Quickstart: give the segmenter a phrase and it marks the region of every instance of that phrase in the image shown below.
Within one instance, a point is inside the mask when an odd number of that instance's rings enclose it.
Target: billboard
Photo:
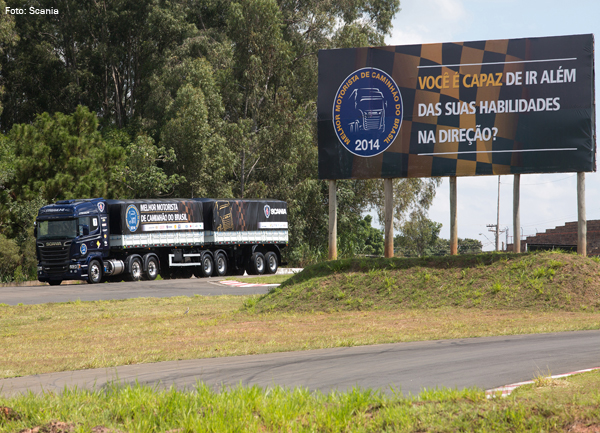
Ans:
[[[319,179],[348,179],[389,178],[595,171],[594,35],[569,36],[329,50],[319,51],[318,123]]]

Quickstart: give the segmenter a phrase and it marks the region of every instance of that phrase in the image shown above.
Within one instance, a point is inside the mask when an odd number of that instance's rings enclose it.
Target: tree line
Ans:
[[[288,201],[290,236],[287,260],[299,265],[322,258],[327,251],[328,186],[317,178],[316,107],[318,71],[317,54],[320,49],[381,45],[392,27],[392,19],[399,10],[399,0],[89,0],[33,0],[32,7],[58,9],[58,15],[2,15],[0,22],[0,256],[0,275],[36,275],[32,226],[38,207],[62,199],[89,197],[122,198],[183,197],[273,198]],[[377,253],[382,240],[372,234],[371,220],[361,217],[366,208],[376,209],[383,204],[383,187],[380,180],[338,182],[339,248],[342,255]],[[397,228],[416,218],[425,218],[439,179],[405,179],[395,181]],[[0,9],[21,7],[16,0],[0,0]]]

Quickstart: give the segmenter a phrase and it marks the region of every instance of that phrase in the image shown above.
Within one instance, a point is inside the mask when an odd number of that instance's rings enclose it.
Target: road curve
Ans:
[[[390,392],[392,387],[405,395],[418,393],[424,388],[444,387],[461,388],[477,386],[486,389],[531,379],[539,374],[557,374],[600,366],[600,331],[579,331],[575,332],[478,338],[390,344],[223,358],[175,361],[100,369],[55,373],[0,380],[0,394],[8,396],[30,390],[37,393],[42,390],[59,392],[65,387],[100,388],[117,379],[123,383],[136,383],[191,389],[200,381],[217,389],[240,384],[266,387],[276,385],[291,387],[300,386],[319,391],[346,390],[354,386],[377,389]]]
[[[269,287],[257,287],[243,288],[227,286],[217,283],[224,278],[214,277],[198,279],[196,278],[182,279],[92,284],[64,284],[57,286],[42,285],[36,286],[18,286],[0,287],[0,302],[10,305],[25,304],[40,304],[53,302],[115,300],[143,297],[164,297],[201,295],[206,296],[231,295],[242,295],[263,294],[268,292]]]

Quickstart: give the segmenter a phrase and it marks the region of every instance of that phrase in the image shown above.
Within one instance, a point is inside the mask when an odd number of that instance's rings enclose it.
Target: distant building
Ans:
[[[578,222],[567,222],[564,226],[560,226],[538,233],[534,236],[529,236],[523,241],[521,241],[521,247],[522,251],[546,250],[559,249],[570,251],[577,251],[577,236]],[[593,256],[600,255],[600,220],[587,220],[587,256]],[[507,248],[508,252],[513,250],[513,244],[508,244]]]

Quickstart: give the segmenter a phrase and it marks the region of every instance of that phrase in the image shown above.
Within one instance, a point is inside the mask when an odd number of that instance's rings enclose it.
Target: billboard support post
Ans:
[[[500,202],[500,183],[501,185],[500,176],[499,174],[498,179],[498,193],[497,214],[497,223],[495,227],[495,249],[498,253],[500,250],[500,241],[499,237],[500,233],[499,229],[500,223],[500,214],[499,210]]]
[[[336,180],[329,180],[329,249],[328,260],[337,260],[337,208],[336,185]]]
[[[587,255],[587,223],[586,218],[585,195],[585,172],[577,172],[577,192],[578,214],[578,234],[577,253],[585,258]]]
[[[514,235],[513,246],[513,252],[521,252],[520,225],[520,174],[514,174],[513,199],[513,231]]]
[[[390,258],[394,257],[393,223],[393,214],[394,210],[393,195],[393,182],[391,178],[384,178],[384,190],[385,202],[384,206],[385,218],[385,239],[384,258]]]
[[[450,182],[450,255],[457,255],[458,242],[457,229],[457,180],[456,176],[449,176]]]

